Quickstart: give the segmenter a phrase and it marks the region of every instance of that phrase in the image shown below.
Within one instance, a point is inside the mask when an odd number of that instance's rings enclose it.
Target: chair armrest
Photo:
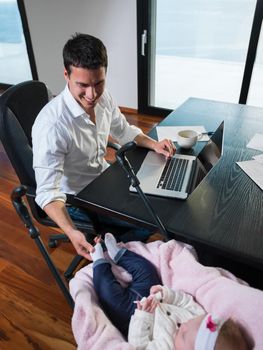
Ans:
[[[111,142],[112,141],[108,141],[107,146],[108,147],[109,147],[117,151],[122,147],[119,145],[119,144]]]
[[[27,187],[27,191],[26,195],[31,212],[35,220],[39,222],[40,224],[53,227],[58,227],[56,223],[51,219],[50,219],[44,211],[39,207],[35,201],[36,194],[35,193],[35,188],[28,186]],[[89,234],[91,233],[94,234],[94,224],[90,222],[86,222],[78,221],[74,220],[74,223],[77,228]],[[70,194],[66,194],[67,198],[67,203],[68,203],[74,206],[78,206],[79,203],[75,200],[74,195]],[[95,223],[95,218],[94,221]]]

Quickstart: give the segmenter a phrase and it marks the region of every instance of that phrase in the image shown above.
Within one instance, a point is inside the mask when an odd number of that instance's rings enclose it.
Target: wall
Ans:
[[[76,32],[85,32],[98,37],[103,41],[108,50],[109,62],[109,66],[107,76],[107,85],[116,101],[121,106],[137,109],[138,100],[137,97],[137,64],[136,21],[136,0],[47,0],[43,1],[39,0],[24,0],[27,14],[39,79],[47,84],[54,94],[59,93],[64,87],[65,83],[63,73],[62,49],[64,44],[71,35]]]

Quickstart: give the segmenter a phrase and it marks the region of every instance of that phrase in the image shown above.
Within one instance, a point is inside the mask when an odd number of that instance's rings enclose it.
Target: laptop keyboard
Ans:
[[[181,191],[187,167],[189,160],[177,158],[169,158],[166,163],[161,176],[158,183],[157,188],[159,188],[176,191]]]

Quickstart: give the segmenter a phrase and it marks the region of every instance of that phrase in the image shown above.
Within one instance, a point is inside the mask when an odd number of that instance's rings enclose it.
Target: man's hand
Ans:
[[[66,209],[64,202],[60,201],[54,201],[47,204],[44,209],[47,214],[62,230],[68,237],[72,243],[77,253],[78,254],[89,260],[91,260],[90,252],[94,251],[92,244],[88,243],[83,233],[76,228]],[[101,239],[97,236],[94,240],[95,243],[97,243],[96,239]]]
[[[156,153],[162,154],[166,157],[168,158],[173,156],[176,151],[176,148],[172,141],[168,139],[165,139],[161,141],[155,143],[153,148]]]
[[[69,238],[71,241],[74,247],[77,252],[77,254],[82,256],[88,260],[92,260],[90,254],[90,253],[94,251],[94,247],[89,243],[87,241],[83,233],[77,229],[70,232]]]
[[[168,158],[173,156],[176,151],[176,148],[172,141],[168,139],[165,139],[161,141],[157,141],[142,133],[138,135],[137,135],[134,140],[137,144],[137,145],[141,147],[145,147],[153,150],[157,153],[162,154],[166,157]]]

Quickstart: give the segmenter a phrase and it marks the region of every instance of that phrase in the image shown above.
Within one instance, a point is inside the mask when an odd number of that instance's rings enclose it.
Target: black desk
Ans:
[[[160,125],[204,125],[207,130],[215,130],[223,119],[225,123],[223,155],[218,163],[190,196],[186,201],[149,196],[151,202],[172,237],[191,244],[211,254],[216,255],[263,271],[263,192],[241,169],[235,162],[250,159],[254,155],[262,152],[246,148],[246,145],[255,133],[263,133],[263,109],[235,104],[218,102],[194,98],[190,98],[180,107],[163,120]],[[128,189],[129,183],[122,170],[116,162],[100,176],[77,195],[77,198],[84,207],[119,217],[127,220],[145,225],[154,224],[138,195],[130,193]],[[148,150],[138,149],[133,152],[128,153],[128,157],[136,172]],[[205,144],[200,141],[190,153],[198,153]],[[150,135],[156,139],[156,132],[154,128]]]

